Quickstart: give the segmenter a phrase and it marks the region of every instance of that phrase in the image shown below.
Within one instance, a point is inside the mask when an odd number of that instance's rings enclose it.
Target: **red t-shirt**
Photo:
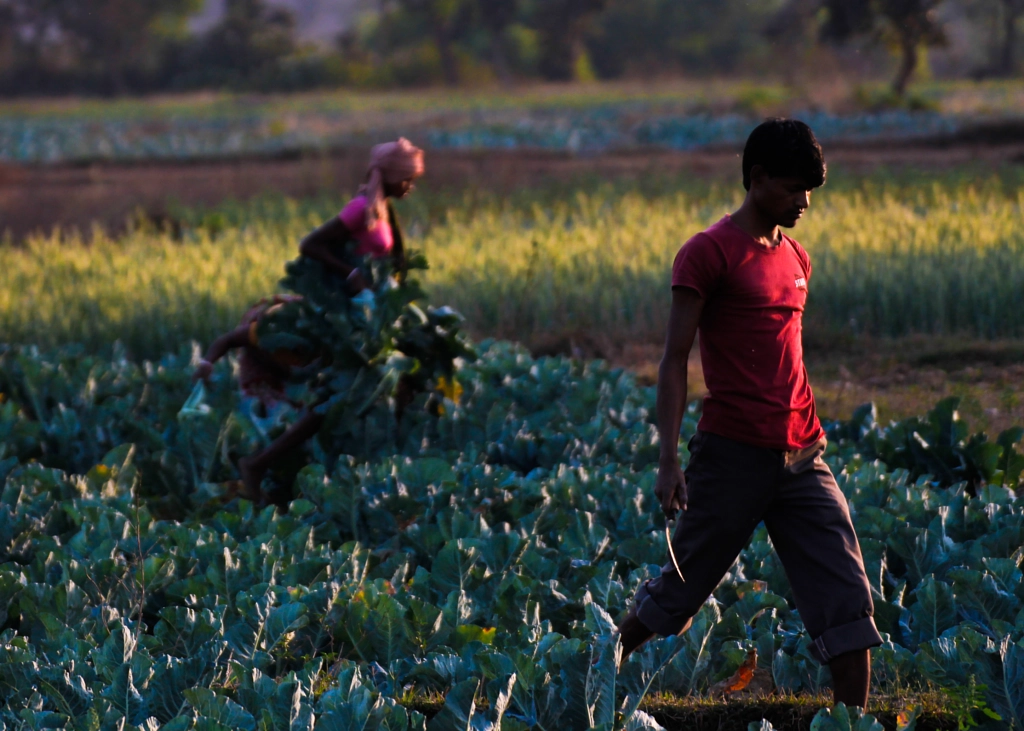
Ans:
[[[802,355],[802,319],[811,271],[809,256],[796,241],[784,235],[776,248],[764,247],[727,217],[688,241],[677,255],[673,269],[672,286],[690,287],[706,300],[698,328],[703,371],[708,391],[699,428],[747,444],[781,450],[805,449],[823,436]]]

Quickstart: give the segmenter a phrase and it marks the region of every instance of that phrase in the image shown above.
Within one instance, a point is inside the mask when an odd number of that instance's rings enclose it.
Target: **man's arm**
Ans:
[[[343,261],[332,252],[339,241],[345,241],[349,235],[349,231],[339,217],[335,217],[312,232],[303,239],[299,247],[299,252],[303,255],[320,262],[327,267],[343,277],[349,280],[352,289],[357,293],[365,289],[366,285],[359,271]]]
[[[219,337],[213,341],[191,377],[195,381],[200,379],[207,381],[212,373],[214,364],[224,356],[229,350],[249,345],[249,325],[241,325],[233,330]]]
[[[687,500],[685,479],[678,460],[678,446],[681,424],[686,405],[687,387],[687,369],[689,354],[694,342],[705,301],[695,290],[687,287],[674,287],[665,351],[659,370],[657,397],[657,421],[661,451],[655,492],[666,514],[671,516],[679,509],[685,509]]]

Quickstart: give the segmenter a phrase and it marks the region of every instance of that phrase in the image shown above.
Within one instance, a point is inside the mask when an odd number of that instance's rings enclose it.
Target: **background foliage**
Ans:
[[[871,73],[888,73],[887,48],[897,59],[892,89],[901,96],[911,76],[925,63],[922,47],[948,44],[952,26],[957,37],[970,37],[973,52],[959,55],[951,74],[1013,76],[1019,72],[1020,19],[1024,11],[1019,0],[779,0],[751,3],[740,0],[502,0],[379,0],[372,12],[352,19],[331,47],[301,41],[288,9],[258,0],[226,0],[226,12],[215,26],[201,33],[190,33],[188,19],[202,7],[202,0],[43,0],[1,0],[0,5],[0,91],[9,94],[82,92],[108,94],[203,88],[224,88],[266,91],[341,85],[384,87],[445,83],[450,85],[535,78],[558,81],[674,74],[742,73],[748,68],[768,69],[788,79],[820,48],[839,54],[839,67]],[[862,55],[842,50],[852,43]]]

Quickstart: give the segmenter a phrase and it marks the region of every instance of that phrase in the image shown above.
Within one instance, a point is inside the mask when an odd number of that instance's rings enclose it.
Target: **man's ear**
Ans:
[[[756,164],[751,167],[750,173],[751,187],[763,183],[768,176],[767,172],[763,166],[759,164]]]

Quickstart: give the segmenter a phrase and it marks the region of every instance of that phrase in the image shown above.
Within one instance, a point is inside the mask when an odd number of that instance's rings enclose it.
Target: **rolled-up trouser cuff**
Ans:
[[[846,653],[862,650],[881,645],[883,641],[871,617],[867,617],[836,627],[828,629],[815,639],[811,648],[812,652],[821,663],[826,664],[835,658]]]
[[[649,594],[646,581],[639,589],[634,597],[637,608],[637,617],[644,626],[651,631],[661,636],[668,637],[679,633],[690,617],[676,617],[665,612],[654,600]]]

